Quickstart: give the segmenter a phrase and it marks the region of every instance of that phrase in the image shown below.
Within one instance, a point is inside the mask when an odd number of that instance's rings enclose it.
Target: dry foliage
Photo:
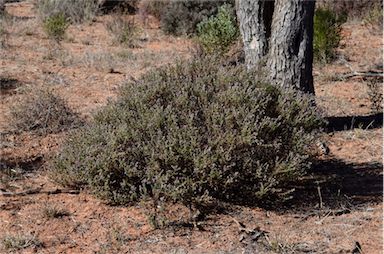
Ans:
[[[246,71],[243,67],[224,67],[216,58],[210,57],[203,58],[165,67],[151,72],[138,81],[126,84],[121,92],[120,99],[97,114],[93,124],[75,133],[70,137],[53,163],[53,177],[64,185],[75,187],[88,186],[98,196],[112,203],[127,203],[152,197],[156,202],[170,200],[197,207],[214,198],[229,200],[257,200],[279,196],[284,197],[288,190],[284,188],[286,183],[299,177],[309,167],[311,155],[309,150],[323,121],[313,106],[312,99],[298,92],[287,90],[259,82],[255,77],[256,73]]]
[[[109,32],[113,37],[115,42],[119,44],[125,45],[131,48],[133,48],[138,47],[138,43],[139,29],[134,20],[120,15],[115,15],[106,25],[106,27]]]
[[[11,109],[11,116],[12,118],[10,124],[15,131],[34,131],[40,134],[53,133],[59,132],[79,125],[81,122],[76,113],[75,113],[69,108],[64,100],[47,89],[36,89],[21,98]]]

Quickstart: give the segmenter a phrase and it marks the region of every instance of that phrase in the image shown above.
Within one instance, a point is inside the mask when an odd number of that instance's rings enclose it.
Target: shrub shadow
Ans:
[[[6,95],[14,93],[14,90],[21,86],[21,82],[16,79],[5,77],[0,77],[0,95]]]
[[[326,129],[327,132],[342,131],[355,128],[368,129],[381,128],[383,125],[383,114],[384,113],[380,112],[375,114],[364,116],[341,116],[337,117],[335,116],[329,117],[325,117],[328,122]]]
[[[8,160],[4,158],[0,158],[0,173],[9,170],[19,169],[20,170],[24,173],[32,172],[37,170],[43,166],[44,160],[42,156],[38,156],[33,158],[18,161],[14,160]]]
[[[293,186],[296,190],[293,194],[292,199],[285,203],[283,207],[289,210],[293,209],[296,213],[301,211],[305,212],[315,209],[329,209],[333,210],[342,209],[351,211],[363,206],[375,203],[381,203],[383,200],[383,164],[379,162],[358,164],[346,163],[340,160],[332,159],[330,160],[317,162],[307,176],[295,186]]]
[[[251,197],[246,197],[238,192],[237,200],[232,200],[220,201],[215,204],[215,208],[209,210],[214,213],[223,213],[234,212],[233,205],[237,205],[249,207],[257,207],[283,214],[288,213],[292,214],[315,215],[320,213],[332,211],[335,215],[339,215],[353,211],[374,204],[383,202],[383,163],[370,163],[354,164],[334,159],[330,159],[316,162],[312,169],[301,180],[287,184],[285,187],[287,190],[294,189],[290,199],[281,200],[277,197],[273,197],[257,202]]]

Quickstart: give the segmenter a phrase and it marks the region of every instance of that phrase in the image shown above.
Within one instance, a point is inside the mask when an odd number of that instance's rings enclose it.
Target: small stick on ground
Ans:
[[[321,192],[321,188],[319,184],[319,182],[317,182],[317,189],[319,197],[319,208],[322,209],[323,207],[323,202]]]
[[[44,190],[43,190],[40,188],[36,188],[38,189],[30,189],[25,191],[17,192],[0,192],[0,195],[5,197],[24,196],[38,194],[46,194],[50,195],[66,193],[69,194],[79,194],[80,192],[79,190],[65,189]]]

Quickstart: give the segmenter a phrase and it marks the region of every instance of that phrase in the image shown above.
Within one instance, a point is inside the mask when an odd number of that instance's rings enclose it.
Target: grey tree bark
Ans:
[[[5,12],[5,0],[0,0],[0,15],[3,15]]]
[[[292,87],[310,93],[314,93],[312,70],[313,56],[313,18],[315,5],[315,1],[297,0],[278,0],[272,1],[238,0],[237,12],[240,24],[240,29],[243,40],[246,59],[246,63],[249,68],[263,68],[268,76],[270,81],[284,87]]]
[[[265,7],[270,3],[266,1],[244,0],[240,0],[237,8],[238,18],[240,21],[240,30],[242,34],[244,46],[246,64],[249,66],[255,66],[261,64],[262,61],[267,52],[268,44],[268,40],[270,33],[270,22],[272,19],[272,15],[268,16],[268,8]]]

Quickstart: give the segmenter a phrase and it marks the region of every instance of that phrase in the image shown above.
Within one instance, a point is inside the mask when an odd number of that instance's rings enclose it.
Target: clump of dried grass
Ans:
[[[127,46],[130,48],[134,48],[139,46],[138,43],[140,31],[138,27],[133,19],[128,19],[121,15],[118,15],[113,17],[113,19],[106,24],[106,27],[116,43]]]
[[[48,89],[37,89],[32,91],[27,95],[22,97],[11,109],[11,128],[18,131],[34,131],[40,134],[55,133],[71,128],[80,124],[81,121],[77,114],[69,108],[65,100],[58,96]]]

